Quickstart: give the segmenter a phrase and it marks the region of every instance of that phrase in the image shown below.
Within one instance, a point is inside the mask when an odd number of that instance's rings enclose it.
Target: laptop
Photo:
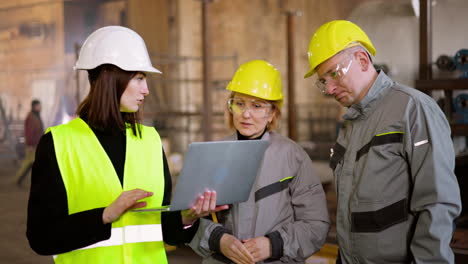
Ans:
[[[259,169],[262,163],[264,153],[270,142],[263,140],[244,140],[242,141],[227,141],[195,142],[190,144],[187,151],[183,167],[177,181],[170,205],[153,208],[140,208],[131,210],[136,212],[155,211],[175,211],[188,209],[198,196],[203,193],[206,189],[215,190],[217,194],[217,205],[229,204],[243,202],[247,200]]]

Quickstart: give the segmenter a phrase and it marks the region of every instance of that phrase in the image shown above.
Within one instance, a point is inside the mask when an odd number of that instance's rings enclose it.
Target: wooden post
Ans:
[[[294,50],[295,52],[294,43],[294,17],[300,15],[300,12],[294,11],[287,11],[286,13],[287,27],[286,31],[287,45],[287,65],[288,87],[288,135],[292,140],[296,141],[298,140],[297,125],[297,115],[295,97],[295,61]]]
[[[202,128],[204,140],[208,141],[212,139],[212,108],[211,79],[211,51],[210,34],[209,25],[208,4],[213,0],[202,0],[202,46],[203,80],[203,103]]]

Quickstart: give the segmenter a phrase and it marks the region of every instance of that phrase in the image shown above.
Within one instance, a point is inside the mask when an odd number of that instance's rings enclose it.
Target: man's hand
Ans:
[[[231,260],[236,263],[245,264],[253,264],[254,260],[252,256],[246,248],[242,242],[235,237],[229,234],[225,233],[221,238],[220,243],[220,249],[222,254]]]
[[[253,238],[251,239],[243,240],[244,245],[251,255],[252,255],[254,262],[258,262],[262,261],[271,257],[271,243],[269,239],[269,238],[262,236],[260,237]]]

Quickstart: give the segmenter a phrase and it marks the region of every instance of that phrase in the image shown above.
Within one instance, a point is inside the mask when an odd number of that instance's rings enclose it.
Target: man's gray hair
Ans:
[[[353,42],[349,44],[346,46],[350,48],[346,48],[342,51],[340,52],[355,52],[359,50],[364,51],[365,51],[369,58],[372,64],[373,60],[373,56],[371,54],[361,43],[357,42]]]

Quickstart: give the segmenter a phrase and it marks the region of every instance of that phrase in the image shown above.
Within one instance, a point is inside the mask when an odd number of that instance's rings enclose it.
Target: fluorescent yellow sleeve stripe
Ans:
[[[294,176],[290,176],[292,177],[287,177],[280,180],[280,182],[282,182],[289,179],[296,177]]]
[[[391,134],[404,134],[404,132],[396,131],[392,132],[389,132],[375,135],[377,136],[381,136]]]

